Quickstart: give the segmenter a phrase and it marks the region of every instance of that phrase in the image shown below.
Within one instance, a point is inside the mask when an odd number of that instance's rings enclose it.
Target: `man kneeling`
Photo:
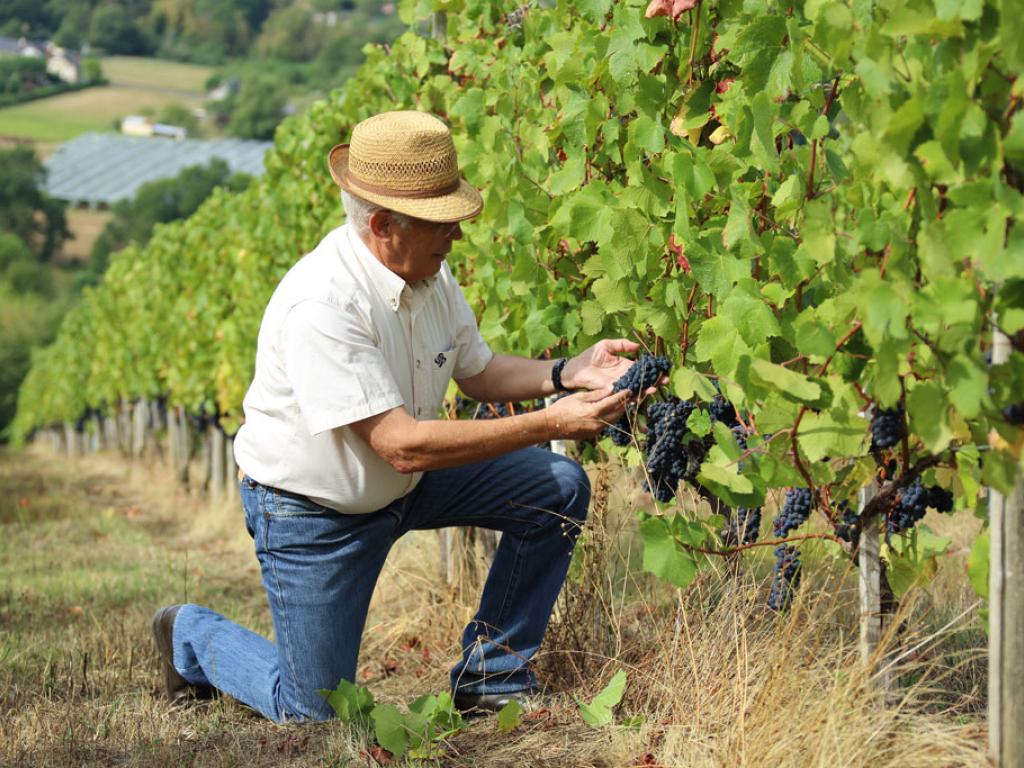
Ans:
[[[274,624],[274,643],[204,607],[190,604],[161,608],[152,621],[169,696],[174,700],[223,691],[276,721],[326,719],[333,713],[318,690],[333,689],[341,678],[353,681],[370,598],[389,549],[406,531],[474,525],[503,532],[476,614],[463,633],[461,659],[451,671],[451,685],[458,708],[496,709],[535,690],[536,680],[529,662],[539,648],[589,502],[589,481],[578,463],[533,446],[550,440],[589,438],[622,415],[629,392],[612,393],[610,386],[632,363],[620,355],[638,348],[627,340],[603,340],[576,357],[555,363],[493,353],[478,332],[475,318],[445,260],[461,233],[460,222],[481,212],[481,195],[460,176],[452,137],[443,122],[425,113],[396,112],[377,115],[354,127],[350,145],[336,145],[329,154],[330,174],[340,187],[348,220],[289,270],[270,299],[259,331],[254,379],[244,401],[245,422],[235,441],[246,526],[254,541]],[[582,388],[543,410],[484,422],[436,419],[451,378],[467,395],[481,401],[522,401]]]

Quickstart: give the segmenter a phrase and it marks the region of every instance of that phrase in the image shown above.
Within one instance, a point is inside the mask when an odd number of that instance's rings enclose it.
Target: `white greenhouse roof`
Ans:
[[[264,172],[264,156],[274,143],[236,139],[201,140],[197,139],[174,140],[154,137],[133,137],[110,133],[88,133],[80,136],[60,146],[46,164],[45,190],[50,196],[74,204],[101,205],[133,197],[140,186],[151,181],[174,177],[187,166],[206,165],[214,158],[222,158],[233,171],[259,176]]]

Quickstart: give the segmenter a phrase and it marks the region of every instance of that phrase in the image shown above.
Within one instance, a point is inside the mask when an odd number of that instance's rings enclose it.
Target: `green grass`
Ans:
[[[124,116],[148,111],[156,115],[169,103],[180,103],[190,107],[201,106],[204,96],[204,82],[213,70],[195,65],[134,57],[114,57],[103,61],[104,72],[111,84],[96,87],[0,109],[0,135],[39,142],[62,142],[86,132],[114,130],[117,122]]]
[[[205,83],[214,70],[210,68],[192,64],[141,57],[117,56],[102,59],[102,66],[105,77],[115,86],[131,86],[178,91],[184,91],[203,95]]]

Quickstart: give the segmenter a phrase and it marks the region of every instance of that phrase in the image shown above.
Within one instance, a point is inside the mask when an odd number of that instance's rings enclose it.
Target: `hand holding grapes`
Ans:
[[[597,436],[605,427],[621,418],[630,395],[628,389],[613,393],[610,386],[599,390],[578,393],[560,398],[544,410],[549,426],[557,438],[580,440]]]
[[[569,361],[561,379],[569,388],[596,390],[611,386],[623,376],[633,366],[634,361],[622,356],[634,353],[640,348],[640,344],[624,339],[612,339],[599,341]],[[656,390],[652,385],[644,394],[651,394]]]

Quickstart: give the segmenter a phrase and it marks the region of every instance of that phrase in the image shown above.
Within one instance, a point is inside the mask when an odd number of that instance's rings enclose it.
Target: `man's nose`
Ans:
[[[463,234],[461,228],[461,224],[457,222],[451,229],[448,234],[448,239],[453,240],[462,240]]]

